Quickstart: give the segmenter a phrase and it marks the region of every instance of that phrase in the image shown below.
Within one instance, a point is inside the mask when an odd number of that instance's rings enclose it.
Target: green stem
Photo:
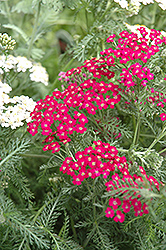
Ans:
[[[69,149],[67,144],[65,144],[65,151],[61,146],[61,152],[62,150],[65,154],[66,156],[66,154],[70,155],[73,159],[74,160],[75,160],[74,156],[72,154]],[[60,154],[60,151],[59,152]],[[62,155],[61,154],[61,156],[62,156]]]
[[[96,222],[93,227],[93,228],[88,236],[88,239],[87,237],[83,243],[83,249],[87,246],[91,238],[94,234],[96,230]]]
[[[96,220],[96,208],[94,204],[95,204],[96,200],[96,195],[94,195],[93,200],[93,215],[95,222]],[[95,193],[95,178],[93,181],[93,193]]]
[[[72,217],[70,215],[71,226],[73,233],[73,237],[74,235],[75,240],[77,240],[77,235],[76,230],[74,226],[74,221]]]
[[[136,128],[136,120],[134,115],[132,115],[133,127],[134,132]]]
[[[86,23],[87,29],[87,33],[89,33],[89,28],[88,15],[87,10],[85,8],[85,13]]]
[[[60,152],[59,150],[58,154],[60,155],[61,159],[62,160],[66,159],[65,158]],[[56,156],[57,158],[57,153]],[[61,149],[62,151],[62,148]]]
[[[42,228],[42,229],[49,234],[50,234],[51,238],[52,238],[56,245],[56,247],[52,250],[60,250],[59,245],[55,237],[55,234],[54,234],[49,230],[45,227]]]
[[[85,248],[88,244],[91,238],[94,234],[96,230],[96,222],[97,224],[96,219],[96,207],[93,205],[93,215],[95,223],[94,224],[93,229],[89,235],[88,234],[88,238],[86,238],[83,244],[83,248]],[[95,194],[95,179],[93,182],[93,193],[91,192],[88,182],[85,180],[84,180],[86,183],[87,188],[91,196],[94,192]],[[95,203],[96,196],[94,196],[93,199],[93,204]]]
[[[129,150],[125,149],[120,149],[122,148],[118,149],[118,152],[121,152],[128,153]]]
[[[102,46],[102,50],[105,50],[105,40],[102,40],[102,44],[101,42]]]
[[[154,135],[144,134],[141,133],[140,136],[145,137],[151,138],[155,138],[155,136]]]
[[[19,151],[20,151],[20,147],[19,147],[16,149],[5,158],[1,161],[0,160],[0,165],[1,167],[4,163],[4,162],[8,160]]]
[[[31,52],[33,45],[34,40],[37,29],[40,12],[41,2],[40,0],[38,3],[38,6],[36,14],[34,27],[32,33],[31,38],[28,49],[27,55],[27,59],[29,59],[31,54]]]
[[[33,219],[33,223],[34,225],[37,219],[39,215],[40,217],[41,212],[42,213],[46,206],[47,206],[53,202],[55,200],[54,206],[55,207],[57,205],[62,194],[60,192],[56,200],[55,199],[56,198],[56,197],[50,200],[41,207],[37,212],[34,218]]]
[[[152,29],[153,29],[156,22],[155,21],[156,17],[157,7],[158,7],[156,2],[152,5],[154,6],[152,14],[151,28]]]
[[[158,153],[161,154],[165,152],[166,150],[166,148],[165,148]]]
[[[86,183],[87,188],[91,196],[92,194],[92,193],[88,183],[86,179],[85,178],[84,183]]]
[[[21,154],[21,156],[26,157],[31,157],[44,158],[49,158],[52,156],[50,155],[51,156],[45,155],[31,154]]]
[[[110,0],[108,0],[106,9],[105,10],[103,14],[99,19],[100,22],[103,20],[108,11],[110,11],[112,8],[112,3],[111,5]]]
[[[118,102],[115,106],[120,116],[121,113],[120,106]]]
[[[146,152],[148,153],[154,146],[155,144],[156,146],[156,143],[160,141],[166,134],[166,133],[165,129],[166,131],[166,126],[161,133],[158,137],[159,138],[156,138],[148,148]]]
[[[11,12],[8,4],[8,0],[5,1],[5,6],[8,18],[10,24],[14,24],[13,23],[11,16]]]
[[[139,136],[140,120],[140,114],[138,114],[137,124],[136,124],[134,136],[133,141],[133,145],[137,144]]]

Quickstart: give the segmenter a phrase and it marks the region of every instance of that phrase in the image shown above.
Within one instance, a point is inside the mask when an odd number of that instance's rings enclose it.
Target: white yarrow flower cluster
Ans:
[[[11,72],[9,71],[13,69],[17,66],[15,66],[17,63],[17,61],[15,57],[11,55],[6,56],[4,55],[0,55],[0,74],[3,74],[5,70],[5,72]]]
[[[29,61],[26,57],[18,56],[17,59],[17,66],[16,64],[17,68],[16,71],[18,72],[22,72],[20,71],[24,72],[28,69],[32,68],[33,65],[31,61]]]
[[[46,70],[41,64],[37,64],[32,62],[25,57],[20,56],[16,57],[15,57],[11,55],[6,56],[4,55],[0,55],[0,74],[4,74],[4,72],[10,72],[10,70],[14,70],[14,72],[18,72],[18,73],[22,72],[26,72],[28,69],[30,73],[29,77],[30,76],[31,81],[40,82],[47,86],[48,84],[49,79],[48,74]]]
[[[31,119],[29,114],[33,111],[36,104],[37,103],[33,101],[33,99],[23,95],[21,96],[15,96],[11,99],[8,94],[12,89],[9,85],[0,81],[0,125],[3,127],[12,127],[10,128],[15,129],[18,127],[23,126],[25,121],[29,123]]]
[[[166,10],[166,0],[155,0],[163,10]]]
[[[47,86],[48,84],[48,75],[45,68],[40,65],[42,64],[34,64],[32,68],[28,71],[33,72],[30,75],[31,82],[32,81],[41,82],[45,85]]]
[[[128,5],[129,5],[127,1],[125,0],[114,0],[114,2],[119,3],[119,5],[123,8],[124,8],[128,9]]]
[[[141,4],[145,5],[150,4],[156,2],[158,3],[160,7],[164,10],[166,10],[166,0],[129,0],[131,1],[127,0],[129,1],[125,0],[115,0],[113,1],[117,3],[123,8],[127,8],[125,9],[130,10],[132,6],[134,9],[134,14],[138,14],[139,10],[141,6]]]

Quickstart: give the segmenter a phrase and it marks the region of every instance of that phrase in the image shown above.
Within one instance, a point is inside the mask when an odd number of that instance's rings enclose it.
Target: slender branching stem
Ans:
[[[20,147],[19,147],[16,149],[8,155],[1,161],[0,162],[0,166],[1,166],[7,161],[14,155],[18,152],[20,151]]]
[[[8,0],[5,0],[4,4],[5,2],[5,6],[7,14],[8,19],[10,24],[13,24],[13,21],[11,17],[11,12],[8,4]]]
[[[146,152],[148,153],[161,139],[165,136],[166,136],[166,126],[162,131],[158,137],[158,138],[155,139],[148,148]]]
[[[31,58],[30,57],[33,45],[36,33],[39,19],[41,4],[41,0],[40,2],[39,0],[36,14],[34,26],[31,37],[28,49],[27,55],[27,59]]]
[[[138,115],[137,123],[136,124],[134,136],[133,141],[133,145],[137,144],[139,138],[139,134],[140,122],[140,112]]]

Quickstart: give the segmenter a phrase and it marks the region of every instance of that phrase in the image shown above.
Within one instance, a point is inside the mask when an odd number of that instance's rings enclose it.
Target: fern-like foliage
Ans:
[[[39,249],[48,249],[48,243],[47,239],[44,239],[42,229],[31,224],[30,222],[24,214],[18,210],[16,208],[14,204],[10,199],[6,197],[2,191],[0,193],[0,198],[1,204],[0,209],[1,213],[1,217],[0,232],[3,232],[3,235],[1,235],[1,248],[4,249],[3,246],[7,246],[9,244],[12,249],[25,249],[27,248],[23,248],[28,245],[27,244],[31,245],[36,244],[36,247],[37,245]],[[11,248],[6,248],[9,249]]]
[[[58,195],[54,194],[54,192],[48,194],[47,198],[45,202],[42,207],[38,210],[33,220],[34,224],[43,229],[45,232],[46,237],[48,238],[51,245],[49,246],[53,249],[60,249],[64,250],[65,249],[74,250],[79,249],[77,250],[82,250],[82,247],[70,237],[69,236],[69,226],[70,222],[69,217],[65,210],[63,208],[63,204],[65,204],[67,197],[65,197],[67,193],[66,190],[62,190]],[[62,225],[58,225],[58,221],[59,217],[63,214],[64,214],[64,221]],[[60,228],[59,230],[58,232],[58,228]]]
[[[30,145],[29,144],[29,140],[19,140],[18,138],[11,140],[7,143],[8,144],[2,142],[0,146],[1,152],[1,157],[2,159],[0,163],[1,175],[0,177],[1,187],[6,188],[7,188],[6,192],[9,194],[13,195],[17,193],[17,195],[15,198],[22,200],[23,199],[30,202],[31,198],[33,198],[33,195],[29,188],[28,180],[27,180],[25,176],[23,176],[21,163],[21,159],[24,157],[22,155],[27,151]]]
[[[108,232],[105,231],[102,227],[98,226],[96,231],[97,231],[95,235],[93,237],[93,242],[94,242],[96,247],[95,249],[101,250],[99,249],[106,250],[118,250],[118,248],[114,246],[114,245],[110,240],[108,233]]]
[[[0,179],[2,187],[7,188],[6,192],[16,198],[21,200],[23,199],[30,202],[30,201],[33,197],[33,195],[29,188],[28,180],[24,175],[23,177],[21,162],[23,155],[28,149],[30,145],[28,140],[20,140],[17,138],[12,140],[10,140],[7,145],[3,143],[1,146],[1,157],[2,159],[0,163],[1,175],[1,179]]]

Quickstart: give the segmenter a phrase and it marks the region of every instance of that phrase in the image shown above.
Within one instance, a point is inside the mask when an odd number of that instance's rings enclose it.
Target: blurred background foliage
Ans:
[[[102,49],[106,46],[105,41],[109,34],[117,33],[125,27],[124,24],[126,22],[132,25],[136,24],[145,25],[149,28],[153,28],[161,30],[166,30],[166,20],[164,12],[157,3],[146,5],[141,4],[139,13],[135,16],[134,11],[134,6],[129,6],[129,10],[120,8],[120,5],[112,0],[105,0],[101,1],[97,0],[69,0],[71,1],[59,0],[1,0],[0,3],[0,32],[6,32],[14,38],[17,42],[16,48],[13,54],[18,55],[25,56],[36,61],[40,61],[49,74],[50,88],[44,89],[42,95],[45,95],[47,91],[51,91],[56,87],[60,88],[60,84],[58,81],[58,72],[67,70],[72,67],[77,66],[85,60],[94,56],[97,57]]]

